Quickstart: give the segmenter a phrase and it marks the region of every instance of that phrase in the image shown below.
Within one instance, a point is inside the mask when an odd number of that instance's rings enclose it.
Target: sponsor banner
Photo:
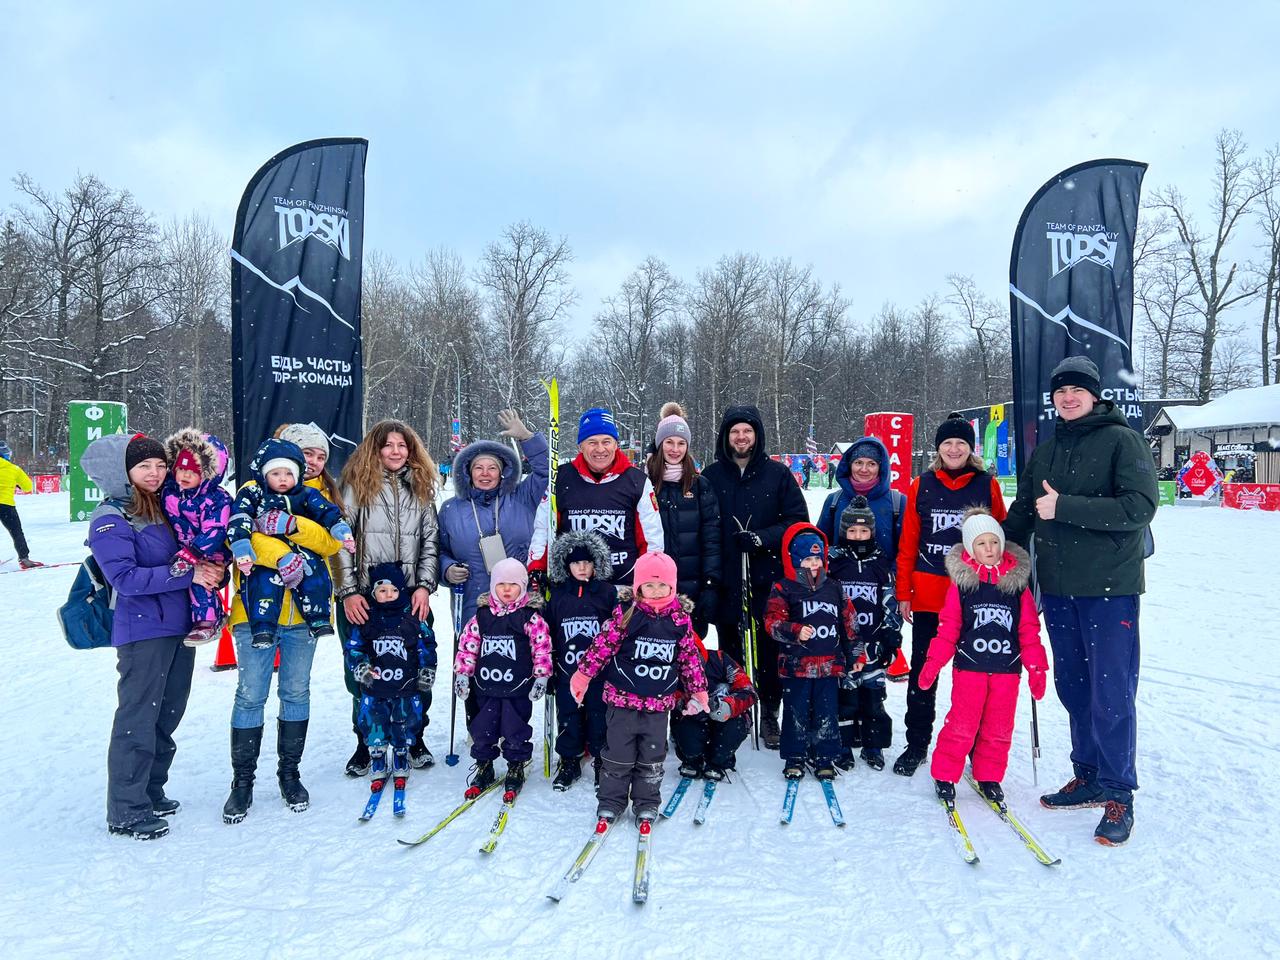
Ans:
[[[61,477],[57,474],[38,474],[33,477],[33,491],[37,494],[58,493],[61,488]]]
[[[1012,501],[1016,498],[1017,488],[1017,476],[1003,475],[997,478],[1002,494],[1006,500]]]
[[[877,412],[867,414],[864,421],[864,435],[876,437],[884,444],[888,452],[890,468],[890,486],[905,494],[909,491],[912,479],[912,446],[914,431],[914,418],[911,414],[894,412]]]
[[[296,143],[268,161],[250,180],[239,205],[232,242],[232,365],[236,462],[246,463],[254,450],[284,422],[315,421],[330,436],[330,470],[339,470],[362,436],[362,367],[360,303],[364,213],[364,172],[367,140],[336,138]]]
[[[1103,398],[1114,401],[1137,431],[1142,431],[1141,396],[1132,364],[1133,248],[1142,179],[1147,165],[1133,161],[1111,159],[1086,162],[1063,171],[1041,187],[1024,210],[1014,237],[1010,269],[1010,290],[1015,422],[1011,437],[1019,473],[1041,438],[1049,436],[1056,418],[1049,389],[1050,370],[1067,356],[1088,356],[1099,368]]]
[[[1223,505],[1234,509],[1251,510],[1280,511],[1280,484],[1227,483],[1223,485]]]
[[[127,431],[127,405],[118,402],[72,401],[68,405],[68,426],[69,460],[68,484],[71,521],[87,521],[103,498],[102,492],[88,477],[80,466],[80,460],[89,444],[100,437]]]
[[[1176,504],[1177,496],[1177,485],[1175,481],[1157,481],[1158,491],[1158,506],[1168,506]]]
[[[1223,478],[1215,461],[1205,451],[1199,451],[1192,456],[1179,472],[1177,479],[1178,484],[1195,496],[1214,496],[1219,493]]]

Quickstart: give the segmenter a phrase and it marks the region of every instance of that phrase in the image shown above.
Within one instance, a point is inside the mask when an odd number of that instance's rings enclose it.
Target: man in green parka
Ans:
[[[1050,390],[1058,417],[1053,435],[1038,445],[1019,478],[1017,495],[1004,524],[1008,538],[1026,546],[1034,533],[1036,569],[1044,616],[1054,656],[1055,689],[1070,718],[1074,776],[1063,788],[1040,799],[1049,809],[1105,808],[1094,839],[1109,846],[1127,842],[1133,826],[1133,793],[1136,789],[1136,691],[1139,668],[1139,596],[1144,590],[1143,562],[1148,526],[1155,514],[1158,497],[1153,459],[1146,443],[1111,401],[1102,399],[1098,368],[1086,357],[1068,357],[1051,371]]]

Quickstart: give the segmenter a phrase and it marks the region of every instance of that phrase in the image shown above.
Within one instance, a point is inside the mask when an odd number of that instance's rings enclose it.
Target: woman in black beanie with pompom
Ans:
[[[928,470],[912,482],[907,498],[897,556],[897,600],[902,618],[912,624],[910,667],[905,720],[907,747],[894,764],[894,773],[910,777],[926,758],[934,724],[936,686],[922,691],[918,679],[938,627],[938,619],[950,580],[943,565],[949,548],[960,541],[964,512],[973,507],[985,507],[997,521],[1004,521],[1007,512],[997,480],[985,472],[983,462],[975,453],[976,437],[971,423],[954,412],[936,429],[935,438],[936,455]]]

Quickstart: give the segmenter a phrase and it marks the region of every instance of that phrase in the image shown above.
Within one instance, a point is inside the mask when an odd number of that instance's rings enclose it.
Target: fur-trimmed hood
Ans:
[[[628,586],[617,586],[617,593],[618,604],[624,606],[638,599],[635,594],[633,588]],[[687,615],[691,615],[694,608],[694,603],[690,598],[683,594],[676,594],[679,601],[680,609]]]
[[[527,606],[535,610],[541,610],[544,604],[541,594],[526,592],[512,609],[517,609]],[[491,595],[488,591],[481,594],[477,601],[477,606],[488,608],[492,606],[496,611],[498,602],[495,597],[491,605]]]
[[[213,481],[220,484],[226,471],[229,458],[225,445],[214,435],[204,433],[193,427],[185,427],[170,435],[164,442],[167,458],[171,468],[182,449],[190,450],[196,457],[201,467],[201,481]]]
[[[981,582],[993,582],[1002,593],[1017,595],[1029,585],[1031,569],[1030,557],[1024,549],[1013,543],[1007,543],[1000,564],[994,568],[979,565],[964,549],[962,544],[953,545],[946,556],[945,567],[960,591],[974,591]]]
[[[566,558],[576,547],[585,546],[591,553],[595,568],[594,579],[608,581],[612,578],[613,570],[609,549],[605,541],[599,534],[583,531],[567,531],[556,537],[550,549],[547,569],[550,580],[555,583],[567,582],[571,577]]]
[[[462,499],[478,499],[482,502],[487,502],[495,495],[509,496],[515,491],[520,479],[520,464],[510,447],[493,441],[481,440],[472,443],[462,449],[452,460],[451,474],[455,496]],[[493,491],[478,491],[471,485],[470,470],[475,459],[481,455],[493,456],[501,465],[500,485]]]

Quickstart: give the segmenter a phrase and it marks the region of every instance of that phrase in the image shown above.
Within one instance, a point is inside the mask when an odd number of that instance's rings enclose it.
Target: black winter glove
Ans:
[[[763,542],[757,534],[749,530],[742,530],[735,533],[735,538],[738,545],[743,553],[753,554],[761,548]]]
[[[543,596],[544,572],[540,570],[528,570],[529,578],[527,591],[529,595]]]
[[[372,686],[373,682],[377,679],[377,675],[370,663],[366,661],[362,661],[355,668],[353,672],[353,678],[358,685],[368,688]]]

